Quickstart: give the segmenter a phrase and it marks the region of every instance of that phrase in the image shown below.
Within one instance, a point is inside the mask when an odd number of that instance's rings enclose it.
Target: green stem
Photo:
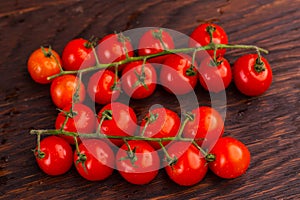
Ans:
[[[176,137],[181,138],[182,138],[183,131],[186,125],[189,121],[193,121],[194,119],[194,115],[191,113],[187,112],[185,115],[185,117],[186,117],[181,126],[178,132]]]
[[[48,77],[47,79],[50,80],[63,75],[70,74],[74,74],[87,72],[92,71],[99,69],[103,69],[117,65],[121,65],[126,64],[130,62],[143,60],[146,59],[146,60],[151,58],[169,54],[184,53],[188,53],[196,51],[207,50],[212,50],[215,48],[236,49],[253,49],[257,50],[266,54],[268,54],[268,50],[252,45],[248,45],[230,44],[207,44],[209,45],[192,48],[188,48],[170,49],[154,54],[143,56],[141,56],[129,57],[121,61],[104,64],[101,64],[93,66],[88,68],[77,70],[66,71],[62,71],[59,73]]]

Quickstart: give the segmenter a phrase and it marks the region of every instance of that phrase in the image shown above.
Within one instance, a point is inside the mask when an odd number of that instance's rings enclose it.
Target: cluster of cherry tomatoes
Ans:
[[[117,101],[122,90],[131,98],[140,99],[149,97],[155,90],[158,82],[169,92],[179,95],[183,95],[193,91],[198,81],[208,91],[217,93],[226,90],[232,79],[232,75],[237,88],[246,95],[253,96],[261,95],[268,89],[272,80],[272,71],[266,59],[261,56],[259,51],[255,54],[248,54],[238,58],[233,67],[233,73],[228,61],[224,58],[228,38],[225,32],[220,26],[210,23],[200,24],[192,33],[189,46],[194,49],[207,46],[214,47],[206,51],[192,51],[192,56],[185,52],[175,54],[171,52],[175,47],[172,36],[162,29],[153,29],[146,31],[140,39],[138,46],[138,51],[134,51],[130,40],[122,34],[111,34],[106,36],[99,41],[80,39],[71,40],[65,47],[61,56],[50,48],[39,48],[30,55],[28,62],[28,70],[33,80],[42,84],[51,83],[50,93],[54,104],[60,109],[55,125],[56,132],[49,130],[48,134],[54,134],[41,140],[38,131],[38,143],[35,153],[37,163],[44,172],[50,175],[61,175],[68,171],[74,163],[79,174],[90,181],[103,180],[112,174],[115,167],[128,182],[135,184],[146,184],[155,178],[160,168],[164,167],[169,177],[178,184],[187,186],[195,184],[202,180],[209,168],[217,175],[223,178],[234,178],[244,174],[250,164],[250,154],[246,146],[236,139],[229,137],[222,137],[224,130],[224,122],[220,114],[215,109],[205,106],[200,106],[186,114],[184,122],[174,111],[164,108],[154,108],[144,117],[139,127],[137,125],[137,116],[132,108]],[[88,96],[94,102],[103,106],[97,115],[93,109],[83,103]],[[87,70],[95,72],[88,75],[88,83],[84,84],[81,78]],[[74,76],[78,72],[80,76]]]

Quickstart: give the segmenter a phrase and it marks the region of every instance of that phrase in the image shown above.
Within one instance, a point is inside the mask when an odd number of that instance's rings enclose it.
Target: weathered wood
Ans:
[[[47,199],[51,198],[78,199],[96,198],[119,199],[143,199],[147,198],[160,199],[235,199],[239,198],[276,199],[300,199],[300,182],[299,178],[300,162],[299,104],[300,84],[299,80],[300,34],[300,1],[273,0],[263,1],[244,1],[236,0],[198,1],[194,0],[178,1],[155,0],[151,1],[126,1],[122,0],[112,1],[75,1],[71,0],[39,1],[35,0],[9,1],[2,0],[0,4],[0,72],[1,76],[0,85],[0,199]],[[157,178],[147,186],[137,186],[126,183],[116,171],[108,180],[100,182],[88,182],[79,176],[74,167],[67,174],[57,177],[48,177],[38,167],[30,150],[36,145],[35,137],[28,134],[31,128],[53,128],[57,112],[49,97],[49,86],[36,84],[30,78],[26,68],[27,59],[31,52],[41,45],[50,45],[60,53],[65,45],[70,39],[78,37],[88,38],[92,35],[102,37],[109,33],[140,27],[158,26],[173,29],[189,35],[197,25],[204,21],[216,21],[227,31],[231,43],[240,43],[253,44],[269,49],[271,54],[265,55],[272,67],[274,75],[272,86],[262,97],[249,98],[239,93],[233,84],[227,89],[227,99],[226,134],[237,138],[245,143],[250,149],[252,158],[250,167],[246,174],[237,179],[221,180],[210,172],[201,183],[192,187],[180,187],[170,181],[162,169]],[[179,113],[181,108],[174,97],[164,92],[160,86],[152,97],[139,101],[130,101],[139,116],[143,116],[153,103],[160,103]],[[196,91],[200,104],[209,104],[208,94],[198,84]],[[246,51],[232,50],[225,55],[232,62]]]

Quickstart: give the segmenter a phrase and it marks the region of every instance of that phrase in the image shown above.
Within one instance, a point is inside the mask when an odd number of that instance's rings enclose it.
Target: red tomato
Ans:
[[[56,119],[55,126],[56,129],[61,129],[62,125],[65,123],[64,128],[63,130],[71,132],[86,133],[91,133],[95,130],[95,126],[96,120],[94,112],[87,106],[83,104],[77,103],[72,106],[71,104],[64,108],[58,115]],[[62,135],[60,136],[67,140],[70,144],[74,144],[74,138],[75,137]],[[68,115],[70,115],[66,123],[65,122],[67,116]],[[73,114],[69,111],[71,111],[71,106],[72,108]]]
[[[134,54],[133,48],[131,44],[130,39],[125,36],[121,34],[110,34],[105,36],[105,37],[101,39],[97,47],[97,54],[99,58],[99,62],[107,64],[120,61],[126,59],[126,53],[127,51],[129,57],[132,57]],[[118,70],[122,70],[122,66],[119,66]]]
[[[157,79],[156,71],[152,65],[146,62],[143,66],[143,61],[135,61],[137,62],[132,62],[128,64],[127,64],[122,73],[122,82],[121,80],[123,90],[127,93],[126,94],[132,98],[137,99],[142,99],[147,97],[151,95],[154,91],[156,87]]]
[[[140,39],[138,46],[138,53],[140,56],[144,56],[154,54],[156,54],[168,49],[174,49],[175,45],[172,37],[168,32],[162,29],[151,29],[144,33]],[[160,56],[158,57],[152,58],[147,60],[148,62],[159,63],[163,63],[163,62],[166,57],[167,56]]]
[[[238,177],[245,173],[250,163],[250,153],[246,146],[244,144],[237,140],[233,138],[229,137],[224,137],[219,139],[210,152],[211,155],[212,153],[215,157],[215,161],[209,162],[209,167],[216,175],[220,177],[229,179]]]
[[[158,154],[151,145],[144,141],[129,141],[128,144],[133,153],[130,156],[129,149],[125,143],[119,150],[116,155],[116,167],[122,177],[130,183],[140,185],[146,184],[152,181],[156,176],[158,172],[160,166],[160,162]]]
[[[222,57],[218,57],[216,62],[215,63],[211,57],[207,57],[206,59],[202,61],[200,66],[199,69],[199,76],[200,84],[208,91],[217,93],[224,90],[228,87],[230,83],[232,78],[232,74],[229,62],[224,58]]]
[[[77,38],[79,39],[70,40],[72,41],[68,42],[64,49],[62,53],[62,57],[63,67],[66,70],[77,70],[86,68],[95,65],[95,58],[91,45],[89,41],[82,38]]]
[[[27,63],[27,68],[30,75],[33,80],[38,83],[45,84],[49,83],[52,81],[46,79],[48,78],[47,77],[57,74],[60,72],[61,59],[57,52],[51,49],[47,48],[40,48],[36,50],[30,55],[30,56]]]
[[[151,110],[144,118],[141,123],[140,131],[140,135],[143,135],[142,134],[146,137],[158,138],[169,137],[174,137],[176,136],[180,126],[180,119],[176,113],[168,109],[164,108],[158,108]],[[159,149],[162,147],[156,142],[150,142],[150,143],[155,149]],[[165,146],[170,142],[163,142],[163,145]],[[146,123],[147,125],[145,129],[145,127]]]
[[[95,139],[85,139],[79,146],[79,155],[75,150],[74,155],[74,163],[79,174],[84,178],[91,181],[98,181],[103,180],[109,177],[113,172],[115,157],[113,152],[111,148],[108,144],[101,140]],[[83,156],[83,160],[80,159],[80,155]]]
[[[205,106],[201,106],[190,112],[194,115],[194,119],[193,121],[189,121],[184,128],[183,132],[183,136],[188,138],[201,139],[196,142],[204,148],[208,147],[213,143],[220,137],[223,135],[224,131],[224,122],[219,112],[214,109],[210,107]]]
[[[170,166],[171,165],[166,165],[165,169],[167,173],[171,180],[180,185],[185,186],[190,186],[198,183],[205,177],[208,168],[204,157],[201,153],[195,146],[188,142],[174,142],[167,147],[167,151],[171,158],[175,158],[178,160]]]
[[[191,92],[195,87],[197,83],[198,76],[196,67],[197,63],[192,64],[192,59],[190,56],[183,54],[172,54],[167,57],[162,66],[162,68],[160,74],[160,81],[162,85],[169,92],[171,92],[175,94],[182,95]]]
[[[115,76],[115,73],[109,70],[100,70],[91,76],[88,85],[88,93],[92,100],[99,104],[107,104],[111,102],[116,100],[119,96],[120,94],[120,90],[116,87],[118,87],[118,83],[114,89],[115,78],[117,83],[119,82],[119,78]]]
[[[196,47],[205,46],[209,44],[211,39],[210,34],[209,32],[212,31],[212,42],[216,44],[228,44],[228,38],[226,33],[222,27],[216,24],[210,23],[203,23],[205,24],[201,24],[197,27],[193,31],[190,36],[189,46],[192,47]],[[226,51],[226,49],[218,49],[216,53],[217,57],[221,56],[223,57]],[[199,51],[198,55],[200,59],[201,58],[208,55],[202,51]],[[214,50],[207,50],[207,53],[211,56],[215,55],[214,54]]]
[[[50,92],[52,100],[57,107],[61,109],[72,103],[73,99],[73,95],[75,94],[79,83],[79,88],[80,88],[78,93],[79,97],[79,103],[84,101],[85,97],[85,87],[83,84],[76,76],[72,75],[63,75],[54,79],[51,85]]]
[[[49,136],[45,138],[40,142],[40,152],[44,155],[41,157],[39,157],[36,147],[36,154],[35,152],[36,160],[39,166],[46,174],[54,176],[60,175],[65,173],[71,168],[73,161],[73,152],[71,146],[63,139],[59,137],[55,136]]]
[[[101,109],[98,114],[99,123],[104,115],[109,117],[106,117],[101,126],[101,133],[108,135],[117,136],[128,136],[133,135],[136,130],[137,126],[137,119],[133,109],[130,107],[122,103],[117,102],[113,102],[109,104],[108,104]],[[125,143],[120,139],[111,139],[110,141],[115,145],[120,146]],[[98,126],[97,124],[97,130],[98,128],[99,124]]]
[[[240,92],[248,96],[258,96],[262,94],[270,87],[272,80],[272,71],[270,66],[267,60],[263,57],[261,57],[261,59],[262,63],[257,63],[259,62],[257,54],[246,54],[237,59],[235,63],[234,62],[233,73],[233,78],[236,86]]]

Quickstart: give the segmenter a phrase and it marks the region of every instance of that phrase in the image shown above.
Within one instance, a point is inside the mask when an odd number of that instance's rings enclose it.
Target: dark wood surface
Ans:
[[[227,0],[207,1],[188,0],[166,1],[161,0],[143,1],[108,0],[100,1],[46,0],[42,1],[32,0],[0,0],[0,115],[0,199],[143,199],[147,198],[162,199],[300,199],[300,161],[299,154],[300,146],[299,115],[300,61],[300,1],[273,0],[253,1]],[[250,149],[252,158],[250,167],[245,175],[231,180],[222,180],[209,172],[202,182],[192,187],[180,187],[170,181],[163,169],[150,185],[138,186],[129,184],[116,172],[107,180],[99,182],[88,182],[79,176],[74,167],[66,174],[58,177],[47,176],[38,168],[31,150],[36,144],[35,137],[28,134],[30,129],[53,128],[57,112],[49,97],[49,85],[39,85],[31,80],[26,68],[27,59],[31,52],[42,45],[50,45],[60,53],[65,45],[70,39],[78,37],[88,38],[92,35],[102,37],[109,33],[122,31],[133,28],[154,26],[168,28],[188,34],[200,23],[206,21],[213,21],[221,25],[228,32],[230,43],[254,44],[268,49],[271,53],[265,56],[270,63],[274,74],[273,82],[269,90],[260,97],[250,98],[240,94],[232,83],[227,91],[227,113],[225,125],[226,133],[244,142]],[[140,101],[132,101],[131,104],[140,116],[145,114],[149,105],[160,102],[179,113],[178,103],[159,88],[151,98]],[[201,104],[209,103],[208,94],[198,85],[196,89]],[[226,57],[233,63],[236,58],[248,51],[234,50],[227,53]]]

